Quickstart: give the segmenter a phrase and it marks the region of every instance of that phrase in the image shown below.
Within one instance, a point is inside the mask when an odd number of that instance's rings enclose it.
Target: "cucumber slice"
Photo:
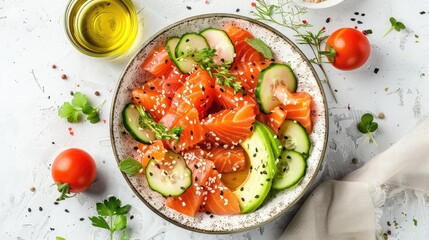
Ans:
[[[308,158],[311,146],[311,142],[309,136],[304,128],[301,124],[296,121],[292,120],[286,120],[282,125],[279,134],[279,138],[283,146],[288,150],[293,150],[300,153],[305,159]]]
[[[182,156],[171,151],[167,151],[165,158],[161,161],[154,159],[150,160],[145,170],[147,180],[150,188],[166,197],[174,196],[172,197],[178,196],[182,194],[189,188],[192,183],[192,174],[191,170],[187,167],[186,163]]]
[[[197,64],[191,57],[180,57],[190,52],[200,50],[205,48],[209,48],[209,45],[204,37],[196,33],[185,33],[180,39],[175,49],[176,64],[181,72],[187,74],[191,72]]]
[[[220,29],[208,28],[200,33],[207,41],[211,49],[216,49],[216,55],[213,59],[214,63],[218,65],[222,65],[226,62],[230,62],[231,66],[234,61],[235,53],[235,49],[233,44],[226,32]]]
[[[292,70],[288,65],[279,63],[271,63],[269,66],[260,72],[258,80],[258,84],[256,90],[256,97],[259,104],[262,112],[268,115],[273,109],[281,104],[274,95],[275,89],[277,85],[281,84],[286,86],[290,92],[295,92],[297,88],[297,80]]]
[[[171,37],[173,38],[169,38],[166,42],[166,49],[169,56],[171,60],[173,60],[175,63],[176,57],[175,50],[177,45],[180,40],[180,38],[178,37]]]
[[[293,186],[300,181],[305,174],[307,166],[305,159],[301,154],[295,151],[285,150],[281,152],[277,166],[277,172],[273,180],[272,188],[277,190],[281,190],[289,188]]]
[[[280,141],[276,135],[274,133],[271,128],[264,124],[260,124],[262,127],[266,137],[269,141],[271,146],[272,151],[274,155],[274,159],[277,159],[279,156],[282,150],[282,145]]]
[[[146,144],[152,144],[153,141],[156,140],[155,134],[151,129],[147,128],[142,128],[139,123],[140,122],[140,118],[141,116],[135,104],[130,103],[125,107],[122,113],[123,119],[123,123],[126,130],[130,133],[133,138],[139,142]]]

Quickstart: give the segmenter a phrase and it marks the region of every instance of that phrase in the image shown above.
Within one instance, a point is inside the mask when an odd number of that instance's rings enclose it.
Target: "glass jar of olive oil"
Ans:
[[[136,37],[138,29],[138,21],[135,9],[131,0],[71,0],[66,10],[65,19],[65,25],[67,34],[72,44],[81,52],[90,56],[97,57],[116,57],[126,52],[132,45]]]

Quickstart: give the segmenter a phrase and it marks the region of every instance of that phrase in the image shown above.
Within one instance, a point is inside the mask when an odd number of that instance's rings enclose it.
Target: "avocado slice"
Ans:
[[[276,173],[276,168],[274,155],[268,135],[265,129],[265,125],[259,122],[255,122],[254,127],[254,131],[250,137],[241,143],[241,145],[248,155],[250,162],[250,171],[248,176],[241,186],[238,187],[234,192],[238,199],[240,207],[242,213],[249,213],[255,211],[262,203],[270,191],[273,179]]]
[[[264,130],[269,141],[274,155],[274,159],[276,160],[280,155],[282,150],[282,145],[280,140],[279,139],[272,130],[271,128],[264,124],[260,124],[261,127],[263,127],[263,131]]]

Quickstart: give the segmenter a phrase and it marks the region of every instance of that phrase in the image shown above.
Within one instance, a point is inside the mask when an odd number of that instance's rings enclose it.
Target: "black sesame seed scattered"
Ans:
[[[70,91],[70,95],[73,96],[74,94],[74,92],[72,91]]]
[[[256,200],[258,197],[259,199],[259,195],[255,195]]]
[[[262,173],[266,175],[267,175],[267,171],[265,169]]]
[[[375,75],[376,74],[379,72],[379,68],[375,68],[374,71]]]
[[[28,208],[28,212],[31,212],[32,211],[31,208]]]
[[[267,183],[268,182],[272,180],[269,178],[266,179]]]
[[[282,171],[285,172],[286,172],[287,168],[283,168]]]
[[[136,146],[135,145],[134,150],[138,150],[138,147]]]
[[[253,126],[251,126],[250,129],[250,131],[253,131]]]
[[[238,8],[237,7],[236,12],[240,12],[240,9]]]
[[[282,149],[283,151],[287,150],[286,147],[283,147]]]
[[[156,87],[152,86],[151,85],[150,90],[155,90],[155,88]]]
[[[254,79],[254,75],[251,75],[251,78]]]
[[[191,137],[192,135],[193,137],[193,133],[194,134],[192,130],[190,132]]]
[[[219,60],[224,63],[226,61],[224,60],[226,59],[222,58]]]
[[[155,164],[155,166],[159,169],[160,169],[160,165],[159,164]]]
[[[255,151],[258,152],[258,148],[255,148]]]
[[[262,168],[265,168],[267,166],[264,164],[263,163]]]
[[[254,169],[253,168],[252,164],[250,167],[250,170]]]
[[[54,202],[54,205],[58,205],[60,203],[58,202]]]
[[[54,231],[56,229],[54,228],[50,228],[51,231]]]
[[[427,13],[425,11],[421,11],[420,14],[423,15]]]
[[[245,200],[242,196],[241,200],[244,202]]]
[[[222,92],[224,92],[226,91],[222,88],[220,88],[221,93]]]
[[[365,16],[365,13],[362,13],[361,16]]]
[[[360,21],[357,21],[358,24],[362,24],[364,22]]]
[[[349,19],[352,21],[353,21],[357,20],[354,18]]]
[[[43,211],[43,208],[41,207],[39,207],[39,211]]]
[[[256,157],[257,156],[256,152],[254,155],[253,153],[253,157]]]
[[[223,195],[223,191],[221,189],[220,194],[221,195]]]
[[[287,156],[287,159],[291,159],[291,156]]]
[[[148,175],[153,176],[153,173],[151,172],[148,173],[150,174]]]
[[[213,218],[214,216],[215,215],[210,215],[210,218]]]
[[[358,15],[359,15],[359,12],[356,12],[353,14]]]
[[[84,221],[84,218],[81,218],[78,220],[83,221]]]
[[[329,23],[331,19],[329,16],[326,20],[326,23]]]
[[[166,59],[165,62],[166,65],[168,63],[168,59]]]
[[[189,10],[193,9],[189,6],[185,7]]]
[[[244,191],[244,187],[242,187],[241,186],[240,191]]]
[[[197,169],[198,169],[198,167],[195,163],[194,165],[194,168]]]
[[[195,176],[194,181],[197,182],[198,180],[197,176],[196,178]]]
[[[185,190],[187,190],[182,186],[181,185],[180,189]]]
[[[69,210],[67,209],[65,209],[65,212],[69,213]]]
[[[288,136],[284,136],[283,139],[287,140],[288,138]]]
[[[55,143],[56,142],[52,142],[53,146]]]
[[[186,38],[185,42],[189,42],[191,40],[187,39]],[[183,52],[182,51],[182,53],[183,53]]]

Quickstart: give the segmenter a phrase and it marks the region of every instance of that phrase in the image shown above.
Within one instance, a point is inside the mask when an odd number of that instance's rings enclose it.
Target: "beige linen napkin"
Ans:
[[[375,210],[384,202],[386,186],[395,188],[410,189],[424,192],[429,194],[429,118],[421,122],[408,134],[391,147],[375,157],[361,168],[351,173],[341,181],[327,181],[318,186],[305,202],[281,237],[281,240],[297,239],[316,240],[371,240],[376,239],[376,218]]]

